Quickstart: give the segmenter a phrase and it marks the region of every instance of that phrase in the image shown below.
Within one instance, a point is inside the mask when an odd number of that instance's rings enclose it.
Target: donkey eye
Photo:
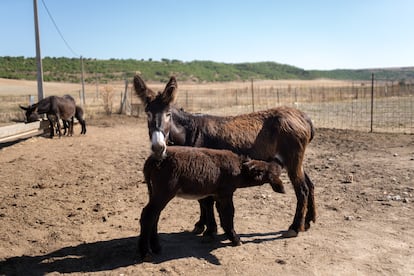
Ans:
[[[151,112],[147,112],[147,117],[149,121],[151,121],[153,117],[153,114]]]
[[[167,119],[168,117],[168,120],[171,116],[171,112],[167,112],[165,115]]]

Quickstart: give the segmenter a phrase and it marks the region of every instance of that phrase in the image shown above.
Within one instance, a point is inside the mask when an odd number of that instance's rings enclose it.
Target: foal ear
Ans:
[[[162,99],[165,104],[170,104],[175,102],[177,94],[177,82],[175,77],[173,76],[172,76],[166,86],[163,93],[162,94]]]
[[[134,78],[133,82],[135,91],[137,95],[145,105],[146,105],[152,101],[156,96],[156,93],[151,90],[152,89],[147,88],[147,87],[143,79],[138,75],[138,74],[134,76]]]

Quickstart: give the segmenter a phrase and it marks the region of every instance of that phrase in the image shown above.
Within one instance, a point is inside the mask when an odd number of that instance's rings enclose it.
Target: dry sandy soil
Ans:
[[[293,218],[296,201],[293,190],[284,174],[287,191],[285,195],[273,193],[269,185],[238,190],[235,194],[235,229],[240,234],[243,245],[233,248],[220,231],[216,241],[209,243],[189,232],[198,218],[198,202],[174,198],[162,213],[159,228],[163,250],[152,263],[137,263],[135,258],[139,231],[139,217],[148,197],[141,170],[145,159],[149,154],[149,143],[145,119],[113,117],[89,122],[87,136],[79,136],[80,126],[75,126],[76,136],[51,139],[37,137],[11,144],[3,144],[0,152],[0,275],[33,275],[71,273],[75,274],[134,275],[348,275],[414,275],[414,136],[399,134],[376,134],[320,129],[307,151],[305,166],[316,186],[318,219],[311,229],[295,238],[283,239],[281,234],[290,224]]]

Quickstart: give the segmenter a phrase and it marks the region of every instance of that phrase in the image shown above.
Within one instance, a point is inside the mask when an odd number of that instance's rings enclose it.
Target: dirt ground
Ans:
[[[12,144],[3,144],[0,152],[0,275],[35,275],[68,273],[96,275],[295,275],[414,275],[414,136],[399,134],[375,134],[336,130],[318,129],[314,139],[307,151],[305,167],[316,186],[317,222],[309,230],[295,238],[283,239],[280,234],[292,223],[296,201],[294,192],[284,173],[281,178],[286,182],[287,195],[274,194],[269,185],[238,190],[235,194],[235,229],[240,234],[243,245],[233,248],[220,230],[216,241],[209,243],[189,232],[199,216],[198,202],[175,198],[161,214],[159,229],[163,250],[153,263],[137,263],[135,258],[139,231],[139,217],[148,197],[141,170],[145,159],[149,154],[149,142],[145,119],[113,117],[88,122],[87,136],[79,136],[80,126],[75,126],[76,136],[51,139],[38,137]]]

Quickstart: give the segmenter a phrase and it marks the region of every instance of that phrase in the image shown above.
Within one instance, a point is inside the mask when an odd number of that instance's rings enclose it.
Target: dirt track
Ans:
[[[236,191],[235,197],[235,228],[244,243],[238,247],[231,247],[220,231],[217,241],[208,243],[186,231],[191,230],[199,214],[197,202],[175,198],[162,213],[159,226],[163,253],[155,258],[155,263],[136,263],[134,259],[139,230],[139,216],[148,199],[141,169],[150,148],[145,120],[131,118],[113,117],[89,124],[87,135],[80,137],[78,125],[75,136],[51,139],[37,137],[0,149],[0,275],[22,275],[56,273],[91,273],[117,275],[149,275],[154,274],[177,275],[351,275],[414,275],[414,136],[398,134],[375,134],[319,129],[307,152],[305,166],[316,186],[316,201],[318,208],[318,221],[307,231],[292,239],[281,239],[281,231],[286,230],[293,218],[296,201],[293,190],[284,174],[287,195],[274,194],[269,185]],[[345,183],[350,175],[354,178],[352,183]]]

